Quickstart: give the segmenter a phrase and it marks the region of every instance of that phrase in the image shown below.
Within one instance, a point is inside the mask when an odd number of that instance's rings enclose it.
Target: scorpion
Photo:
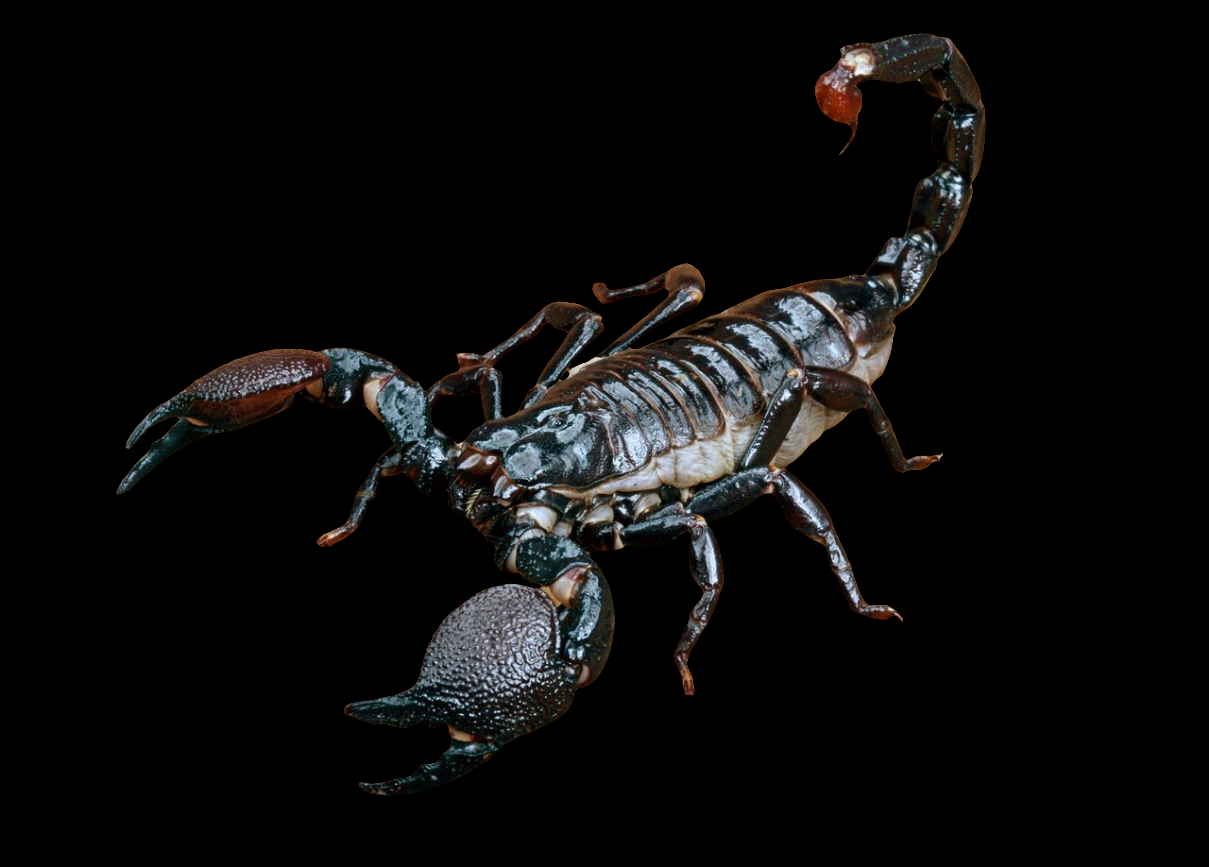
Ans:
[[[665,544],[686,534],[690,541],[690,572],[702,592],[673,654],[685,695],[697,691],[688,660],[716,608],[723,585],[722,559],[710,524],[770,493],[793,528],[823,546],[851,610],[874,620],[903,619],[893,607],[865,602],[826,508],[786,467],[852,410],[864,409],[897,472],[925,469],[942,455],[905,457],[871,385],[886,368],[898,314],[912,305],[957,235],[968,209],[985,139],[985,115],[976,81],[950,39],[923,34],[843,47],[839,62],[815,85],[816,100],[826,116],[848,125],[854,142],[863,81],[918,82],[943,102],[930,127],[938,169],[917,186],[905,235],[888,241],[864,275],[812,281],[764,293],[652,343],[651,331],[702,302],[705,282],[697,268],[683,263],[640,285],[615,290],[596,282],[592,292],[601,304],[666,291],[663,302],[596,357],[571,365],[603,328],[601,315],[577,303],[551,302],[508,339],[485,354],[458,354],[458,369],[425,390],[389,361],[358,349],[277,349],[250,355],[217,368],[150,412],[131,433],[128,449],[161,420],[178,419],[123,478],[117,493],[125,493],[165,458],[198,439],[258,422],[289,407],[297,395],[331,407],[366,406],[385,426],[393,442],[358,489],[347,522],[317,540],[330,547],[358,529],[383,477],[405,474],[423,494],[442,496],[494,546],[496,566],[534,585],[507,584],[482,591],[451,613],[434,633],[415,686],[396,695],[347,705],[346,714],[374,724],[448,726],[451,744],[440,759],[401,779],[359,785],[374,794],[414,793],[442,785],[479,767],[510,741],[562,717],[577,691],[598,679],[609,657],[614,629],[612,593],[592,552]],[[567,335],[514,415],[505,415],[497,361],[548,325]],[[459,444],[433,425],[433,407],[442,396],[479,395],[485,421]]]

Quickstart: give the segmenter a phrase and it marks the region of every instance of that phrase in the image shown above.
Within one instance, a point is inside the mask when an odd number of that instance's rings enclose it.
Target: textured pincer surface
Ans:
[[[227,363],[194,382],[173,400],[190,401],[190,415],[208,424],[225,428],[244,425],[270,416],[290,406],[294,394],[311,382],[322,380],[329,369],[329,359],[322,353],[298,349],[279,349],[261,352]]]
[[[189,386],[184,392],[204,401],[224,401],[243,398],[258,394],[279,392],[284,390],[295,391],[304,383],[323,376],[329,368],[328,358],[319,352],[299,349],[278,349],[261,352],[230,362],[212,371]]]
[[[446,722],[477,737],[504,742],[541,727],[559,717],[569,708],[575,694],[576,670],[560,657],[557,607],[544,592],[514,584],[492,587],[474,596],[447,617],[431,640],[418,683],[408,692],[429,706],[429,722]],[[432,720],[432,710],[442,718]]]

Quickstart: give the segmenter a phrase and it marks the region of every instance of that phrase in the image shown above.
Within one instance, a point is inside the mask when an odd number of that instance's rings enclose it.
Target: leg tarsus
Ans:
[[[712,531],[704,523],[692,530],[692,549],[691,574],[702,590],[702,597],[693,610],[675,651],[674,658],[681,677],[685,695],[695,695],[694,681],[688,665],[689,656],[715,609],[724,583],[724,576],[720,552]]]
[[[862,598],[851,566],[832,524],[828,512],[819,500],[793,476],[784,470],[774,467],[743,470],[721,480],[701,487],[686,506],[687,510],[711,521],[743,508],[765,493],[771,493],[776,496],[786,518],[792,527],[827,548],[830,566],[840,583],[850,607],[856,613],[875,619],[903,618],[892,607],[881,605],[869,605]]]
[[[553,318],[547,320],[556,327],[567,332],[566,337],[539,377],[538,381],[526,395],[521,405],[522,411],[540,400],[547,390],[555,383],[578,353],[598,335],[603,328],[602,319],[599,314],[576,305],[565,305],[585,312],[573,314],[564,324]]]
[[[768,409],[740,464],[742,470],[768,465],[772,462],[797,418],[805,394],[828,409],[844,412],[865,408],[894,468],[898,473],[923,469],[940,459],[941,454],[904,458],[890,422],[870,386],[860,378],[844,372],[828,368],[811,367],[788,371],[778,389],[770,400]]]
[[[641,320],[603,352],[600,357],[608,357],[634,345],[660,325],[687,310],[694,308],[703,298],[704,284],[703,277],[697,269],[688,264],[681,264],[646,283],[611,291],[602,283],[594,284],[593,291],[598,300],[605,304],[627,297],[651,294],[662,289],[667,289],[668,297],[649,314]]]
[[[806,368],[804,372],[804,387],[810,397],[829,409],[846,412],[861,408],[866,410],[874,429],[882,443],[894,469],[899,472],[921,470],[940,459],[940,455],[921,456],[904,458],[891,424],[870,385],[860,378],[844,372],[825,368]]]
[[[356,493],[354,503],[348,519],[342,526],[321,536],[317,541],[318,546],[329,547],[350,535],[361,525],[366,508],[376,495],[378,483],[381,477],[393,475],[398,472],[403,457],[397,446],[392,448],[382,455],[371,470],[365,481]]]
[[[770,472],[771,489],[778,501],[787,520],[793,528],[826,547],[831,569],[839,581],[851,609],[856,613],[879,620],[895,617],[902,620],[898,612],[888,606],[867,604],[860,593],[851,564],[845,553],[826,509],[814,494],[790,473],[778,469]]]
[[[459,370],[445,376],[426,391],[426,398],[430,415],[436,402],[443,396],[466,396],[476,393],[480,394],[484,413],[484,421],[490,421],[503,417],[501,400],[502,374],[492,367],[492,362],[481,356],[460,352],[457,356],[459,363]]]
[[[539,377],[537,384],[527,392],[520,408],[524,409],[538,401],[559,377],[574,358],[603,328],[600,315],[582,305],[566,302],[553,302],[545,307],[513,335],[484,355],[462,353],[458,355],[460,368],[470,369],[475,368],[491,369],[495,362],[520,344],[532,338],[547,324],[568,334]],[[499,379],[482,383],[485,420],[504,417],[499,397]]]

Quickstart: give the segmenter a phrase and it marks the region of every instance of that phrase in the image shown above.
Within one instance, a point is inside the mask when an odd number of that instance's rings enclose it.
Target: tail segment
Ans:
[[[846,46],[835,68],[821,77],[816,85],[816,98],[821,108],[830,118],[849,124],[854,138],[861,104],[859,82],[869,80],[900,82],[919,80],[929,93],[945,101],[932,122],[931,139],[938,162],[937,172],[917,185],[905,236],[888,241],[866,274],[889,288],[896,298],[895,315],[911,305],[929,279],[938,259],[955,240],[968,209],[985,142],[985,116],[979,89],[962,55],[948,39],[920,33],[877,43]]]

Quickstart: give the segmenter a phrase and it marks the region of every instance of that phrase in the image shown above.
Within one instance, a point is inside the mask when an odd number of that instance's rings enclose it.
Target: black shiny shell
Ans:
[[[427,651],[419,681],[410,693],[430,705],[442,721],[478,736],[504,742],[541,727],[565,713],[575,696],[576,671],[559,656],[557,607],[543,591],[517,585],[501,585],[482,591],[451,613],[436,631]]]
[[[850,369],[862,348],[879,345],[893,332],[894,293],[873,279],[864,277],[815,281],[764,293],[641,348],[628,349],[608,357],[594,359],[575,374],[552,385],[540,401],[513,416],[484,423],[465,442],[477,450],[502,456],[504,469],[513,483],[534,488],[560,486],[583,491],[641,470],[667,451],[720,436],[728,427],[755,426],[790,368]]]

